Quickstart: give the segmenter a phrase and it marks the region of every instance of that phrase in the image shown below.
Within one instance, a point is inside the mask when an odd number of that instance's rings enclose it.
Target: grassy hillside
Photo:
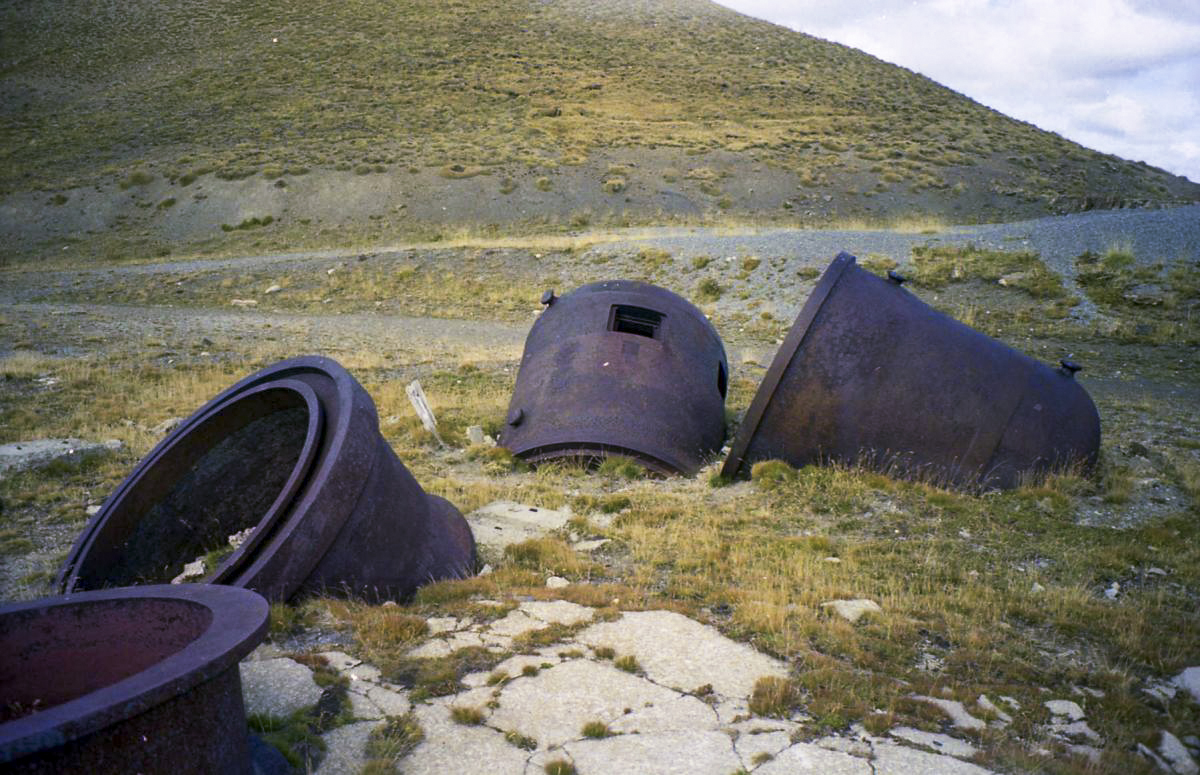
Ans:
[[[61,207],[80,186],[134,200],[155,180],[159,186],[139,206],[164,210],[190,197],[185,187],[199,178],[214,181],[208,198],[238,196],[216,181],[258,180],[266,185],[315,187],[304,175],[386,176],[406,190],[386,193],[393,215],[410,199],[453,197],[454,188],[512,198],[556,191],[571,202],[533,206],[558,221],[580,208],[596,215],[733,214],[780,220],[920,211],[944,212],[957,220],[997,219],[1060,211],[1200,199],[1200,186],[1145,165],[1103,155],[994,112],[922,77],[859,52],[733,13],[703,0],[589,2],[377,0],[313,4],[263,0],[64,2],[2,4],[0,12],[0,194],[40,191],[38,203]],[[132,228],[156,213],[105,213],[95,229]],[[532,216],[501,204],[478,219],[503,223]],[[430,221],[442,216],[417,209],[392,218]],[[473,212],[450,209],[450,220],[471,221]]]

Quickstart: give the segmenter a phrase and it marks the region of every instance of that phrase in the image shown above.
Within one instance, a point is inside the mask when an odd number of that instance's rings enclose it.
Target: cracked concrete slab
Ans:
[[[700,730],[681,730],[672,734],[660,735],[624,735],[596,740],[585,740],[569,743],[563,747],[574,762],[578,775],[603,775],[607,773],[638,773],[644,775],[727,775],[738,770],[743,764],[734,752],[732,742],[728,736],[720,732]]]
[[[448,706],[441,704],[418,705],[414,710],[426,738],[401,762],[405,775],[444,775],[451,772],[457,775],[517,775],[525,772],[530,753],[508,743],[501,732],[484,726],[466,726],[452,721]]]
[[[316,771],[316,775],[340,775],[344,773],[361,772],[366,763],[366,745],[371,732],[380,723],[376,721],[363,721],[336,728],[321,736],[326,745],[326,753]]]
[[[316,683],[309,668],[289,658],[275,658],[261,661],[244,662],[239,665],[245,709],[248,715],[262,714],[281,717],[290,715],[294,711],[313,705],[320,699],[322,690]]]
[[[648,677],[656,683],[688,692],[710,684],[715,692],[726,697],[749,697],[758,678],[765,676],[787,677],[784,663],[725,637],[716,630],[677,613],[665,611],[626,612],[619,620],[596,624],[579,633],[576,640],[589,646],[610,646],[619,655],[633,655]]]
[[[669,725],[662,717],[661,708],[670,708],[681,728],[715,729],[718,722],[713,710],[691,696],[682,701],[683,695],[607,665],[581,659],[568,661],[541,672],[538,676],[514,681],[505,687],[489,720],[490,725],[506,731],[515,731],[538,740],[539,747],[550,747],[581,738],[583,726],[589,722],[598,721],[611,725],[617,722],[624,728],[635,728],[642,722],[649,728],[660,730]]]

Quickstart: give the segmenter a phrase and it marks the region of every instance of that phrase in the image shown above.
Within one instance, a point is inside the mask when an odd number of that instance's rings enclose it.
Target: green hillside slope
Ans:
[[[583,208],[595,214],[750,213],[777,219],[932,210],[960,219],[996,219],[1037,213],[1200,200],[1200,186],[1159,170],[1095,152],[997,113],[929,80],[854,50],[740,15],[702,0],[547,1],[401,0],[301,3],[278,0],[126,0],[104,3],[64,0],[53,3],[5,2],[0,11],[0,194],[114,185],[135,190],[155,180],[177,187],[206,176],[225,181],[258,177],[290,184],[313,172],[412,177],[405,195],[440,197],[451,180],[472,180],[461,191],[544,191],[566,170],[550,219]],[[503,222],[531,215],[500,207],[480,219]],[[164,188],[142,207],[185,198]],[[471,219],[470,208],[451,208],[456,219]],[[587,170],[584,183],[569,175],[571,167]],[[438,214],[409,211],[404,217],[436,219]],[[220,187],[208,197],[233,196]]]

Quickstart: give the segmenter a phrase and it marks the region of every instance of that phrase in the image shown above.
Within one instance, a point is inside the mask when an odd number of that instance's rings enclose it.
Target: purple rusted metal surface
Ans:
[[[629,457],[655,473],[691,475],[698,471],[707,456],[719,449],[724,438],[724,404],[728,367],[721,339],[702,313],[676,294],[647,283],[620,280],[587,284],[559,298],[548,290],[541,299],[546,308],[529,333],[500,443],[521,458],[533,463],[565,457],[590,461],[610,455]]]
[[[797,466],[825,461],[866,464],[898,476],[927,478],[938,483],[963,487],[1007,488],[1016,486],[1022,475],[1073,465],[1092,466],[1097,458],[1100,436],[1099,417],[1090,396],[1073,378],[1075,364],[1051,368],[929,307],[900,286],[904,279],[894,273],[887,281],[857,267],[853,256],[841,252],[824,273],[781,346],[743,420],[721,474],[732,478],[753,462],[777,457]]]
[[[158,585],[78,593],[0,607],[0,769],[7,773],[250,773],[251,765],[238,662],[265,637],[269,606],[261,596],[244,589],[206,585]]]
[[[426,495],[380,434],[374,403],[358,382],[333,359],[310,356],[280,362],[235,384],[192,415],[157,446],[110,497],[80,535],[58,575],[63,590],[170,581],[186,563],[227,542],[229,535],[249,531],[243,543],[209,572],[204,581],[250,588],[274,600],[285,600],[297,592],[326,590],[377,599],[401,598],[428,581],[471,575],[476,563],[474,539],[462,515],[444,499]]]

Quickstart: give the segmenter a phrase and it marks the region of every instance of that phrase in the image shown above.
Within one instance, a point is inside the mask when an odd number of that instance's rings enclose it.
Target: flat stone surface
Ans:
[[[553,666],[562,660],[555,656],[533,655],[517,655],[501,662],[490,671],[473,673],[463,676],[462,683],[468,687],[475,688],[487,685],[487,682],[493,673],[503,673],[510,679],[523,677],[523,671],[528,667],[537,668],[539,672],[543,669],[543,665]]]
[[[1006,725],[1012,722],[1012,717],[989,699],[985,694],[981,694],[976,702],[977,707],[982,710],[994,714],[1001,724]]]
[[[798,743],[782,751],[771,760],[763,764],[754,770],[755,775],[872,775],[872,768],[866,759],[859,758],[846,753],[830,750],[810,743]],[[921,772],[914,769],[912,773]]]
[[[528,506],[509,501],[496,501],[466,515],[466,519],[471,527],[478,545],[494,549],[536,538],[554,530],[564,527],[572,515],[570,509],[557,510]]]
[[[939,708],[949,716],[954,726],[961,729],[982,730],[987,726],[983,721],[972,715],[967,711],[961,702],[940,698],[917,695],[912,695],[911,699],[927,702]]]
[[[376,705],[385,716],[399,716],[408,712],[412,707],[406,693],[397,692],[380,686],[370,686],[366,692],[367,698]]]
[[[679,727],[716,728],[716,715],[699,701],[689,697],[693,704],[678,702],[682,695],[610,666],[585,660],[572,660],[543,671],[536,677],[514,681],[505,687],[489,720],[490,725],[506,731],[517,731],[538,741],[540,747],[549,747],[581,738],[583,725],[596,720],[610,725],[620,720],[624,728],[642,721],[650,728],[661,729],[663,725],[657,709],[667,707],[680,715]],[[638,714],[628,723],[624,716]]]
[[[119,440],[110,440],[97,442],[71,438],[64,439],[46,439],[11,443],[0,445],[0,475],[43,466],[56,461],[76,463],[92,456],[110,453],[121,449],[123,445]]]
[[[345,672],[364,663],[360,660],[340,651],[328,651],[326,652],[319,652],[318,656],[325,658],[329,666],[333,669],[339,672]]]
[[[577,604],[567,601],[558,600],[554,601],[532,601],[522,602],[518,609],[533,617],[548,623],[554,623],[566,625],[580,624],[591,620],[594,616],[594,608]]]
[[[756,756],[766,754],[773,757],[792,745],[790,735],[785,732],[777,731],[755,734],[740,734],[735,741],[735,749],[737,753],[745,763],[752,764]]]
[[[243,663],[239,664],[246,714],[263,714],[282,717],[287,716],[295,711],[315,704],[321,696],[321,689],[316,683],[309,668],[289,658],[277,658]]]
[[[897,738],[940,753],[961,758],[969,758],[977,754],[977,749],[968,743],[944,734],[933,733],[908,727],[899,727],[889,730],[888,734]]]
[[[852,599],[848,600],[838,600],[821,603],[821,608],[829,608],[839,615],[851,622],[856,622],[864,615],[876,613],[881,613],[883,609],[874,601],[867,599]]]
[[[871,763],[873,775],[912,775],[917,772],[926,775],[991,775],[990,771],[976,765],[950,757],[924,752],[896,744],[877,742],[873,747],[874,758]]]
[[[493,622],[487,632],[493,636],[515,637],[527,632],[547,628],[550,623],[544,620],[534,617],[522,610],[518,609],[509,612],[506,616]]]
[[[641,775],[729,775],[743,766],[734,751],[732,742],[728,736],[720,732],[699,730],[682,730],[668,735],[624,735],[596,740],[584,740],[570,743],[563,747],[574,762],[578,775],[609,775],[613,773],[637,773]]]
[[[1172,683],[1179,689],[1188,692],[1196,702],[1200,702],[1200,666],[1193,666],[1185,669],[1178,675],[1172,679]]]
[[[466,631],[452,633],[448,638],[432,639],[408,652],[408,656],[419,658],[436,658],[445,656],[463,648],[485,646],[484,641],[478,633]]]
[[[380,723],[376,721],[362,721],[336,728],[321,736],[327,747],[325,756],[316,771],[316,775],[338,775],[361,772],[366,762],[366,745],[371,732]]]
[[[445,775],[450,772],[459,775],[524,775],[530,752],[518,748],[505,741],[503,734],[487,727],[462,725],[451,720],[448,706],[440,704],[417,705],[414,711],[425,735],[424,741],[402,760],[401,767],[405,775]]]
[[[1051,700],[1044,703],[1045,707],[1055,716],[1063,716],[1072,721],[1077,721],[1084,718],[1085,714],[1083,710],[1078,704],[1073,701],[1067,700]]]
[[[431,617],[426,620],[429,633],[435,635],[443,633],[453,632],[459,628],[458,619],[454,617]]]
[[[749,697],[758,678],[765,676],[787,677],[786,666],[781,662],[725,637],[716,630],[677,613],[665,611],[627,612],[618,620],[596,624],[582,631],[576,639],[591,647],[610,646],[619,655],[633,655],[651,680],[661,685],[691,691],[707,684],[717,693],[726,697]]]

